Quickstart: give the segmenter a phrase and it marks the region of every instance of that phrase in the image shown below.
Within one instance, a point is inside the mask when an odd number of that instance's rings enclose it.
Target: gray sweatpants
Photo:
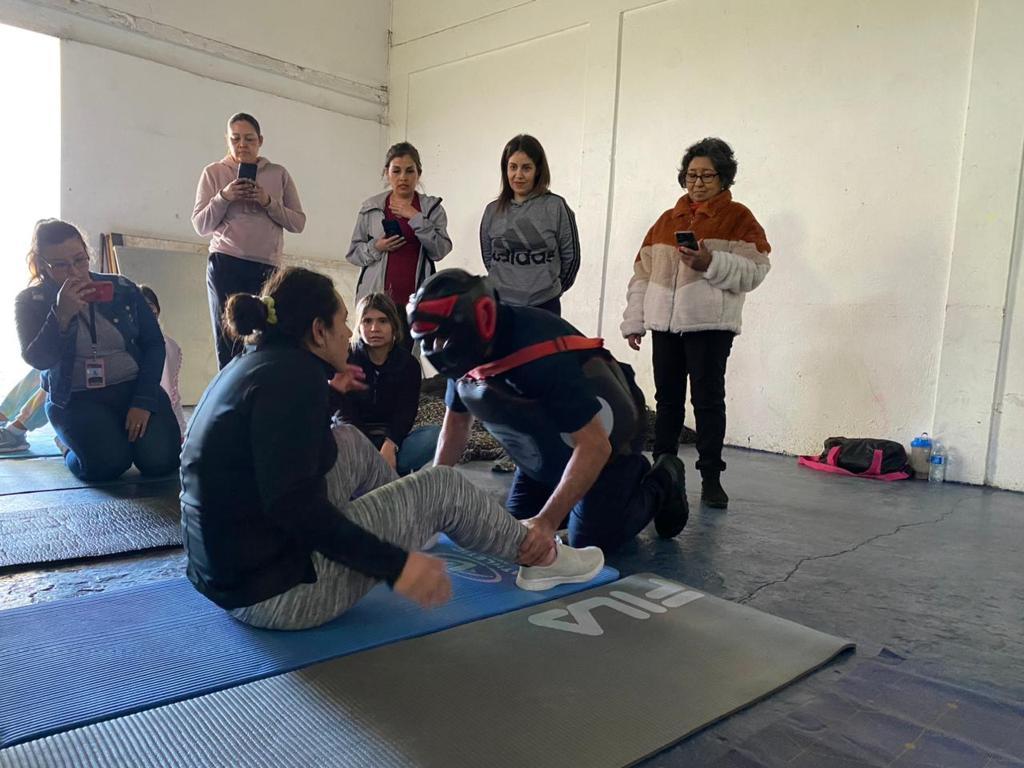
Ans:
[[[527,529],[507,512],[500,502],[477,488],[451,467],[428,468],[399,479],[367,438],[353,426],[340,426],[333,428],[338,447],[338,460],[327,478],[329,498],[347,518],[382,539],[410,551],[419,550],[436,532],[444,532],[460,546],[514,562]],[[357,603],[378,581],[314,552],[313,558],[318,580],[312,584],[300,584],[285,592],[254,605],[232,610],[231,615],[248,624],[263,628],[293,630],[315,627],[335,618]]]

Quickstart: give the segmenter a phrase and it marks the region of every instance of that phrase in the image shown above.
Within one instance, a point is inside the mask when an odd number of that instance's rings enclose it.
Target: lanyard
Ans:
[[[98,357],[96,324],[95,311],[95,303],[89,303],[89,321],[88,325],[92,346],[92,356],[94,360]]]

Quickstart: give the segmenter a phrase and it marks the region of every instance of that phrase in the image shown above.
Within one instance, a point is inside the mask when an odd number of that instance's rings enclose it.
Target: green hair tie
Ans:
[[[260,297],[261,302],[267,307],[267,324],[272,325],[277,324],[278,320],[275,305],[275,301],[273,297],[268,295],[265,295]]]

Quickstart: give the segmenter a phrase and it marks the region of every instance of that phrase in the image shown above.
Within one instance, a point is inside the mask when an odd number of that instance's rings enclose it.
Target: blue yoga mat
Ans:
[[[349,654],[520,609],[615,580],[619,574],[609,566],[587,584],[567,585],[544,592],[527,592],[514,587],[516,568],[495,558],[460,549],[447,541],[430,552],[446,559],[452,576],[453,599],[434,611],[421,609],[380,585],[345,615],[322,627],[296,632],[258,630],[244,625],[198,594],[187,580],[179,579],[103,594],[0,612],[0,748],[76,727],[212,692]]]

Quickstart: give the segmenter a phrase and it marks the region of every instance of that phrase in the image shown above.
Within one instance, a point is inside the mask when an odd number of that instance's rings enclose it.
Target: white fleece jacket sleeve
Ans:
[[[724,250],[713,250],[711,264],[703,275],[711,285],[721,290],[736,293],[744,293],[752,291],[760,285],[770,269],[770,262],[765,254],[761,254],[749,244],[739,244],[743,251],[749,249],[754,253],[750,255]]]
[[[647,235],[637,257],[634,262],[634,273],[627,286],[626,307],[623,314],[623,320],[619,327],[624,338],[635,334],[643,336],[645,332],[644,321],[644,306],[651,273],[651,247],[653,228]]]

